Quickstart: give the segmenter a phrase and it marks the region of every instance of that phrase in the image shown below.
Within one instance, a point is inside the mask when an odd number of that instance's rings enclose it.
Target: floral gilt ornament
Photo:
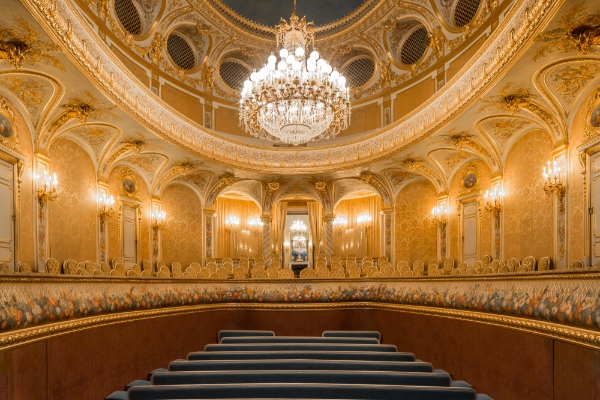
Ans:
[[[13,68],[17,69],[22,67],[23,63],[37,64],[39,63],[51,66],[59,69],[65,72],[65,68],[59,59],[50,53],[57,53],[61,51],[56,44],[43,41],[39,39],[39,35],[34,29],[30,23],[20,17],[15,17],[13,26],[10,28],[6,28],[0,25],[0,61],[7,60]]]

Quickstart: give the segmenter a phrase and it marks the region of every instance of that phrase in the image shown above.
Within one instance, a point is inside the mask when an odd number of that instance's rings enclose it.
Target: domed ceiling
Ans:
[[[221,0],[224,4],[243,17],[250,20],[266,26],[274,26],[278,24],[281,17],[288,19],[293,10],[293,0]],[[340,19],[353,12],[365,2],[365,0],[298,0],[296,13],[300,16],[306,16],[307,21],[313,21],[316,26],[325,25]]]

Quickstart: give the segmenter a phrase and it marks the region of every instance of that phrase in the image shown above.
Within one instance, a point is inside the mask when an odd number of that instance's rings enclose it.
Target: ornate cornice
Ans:
[[[249,145],[221,137],[180,116],[177,112],[158,99],[129,72],[98,37],[73,4],[68,0],[23,0],[26,6],[79,69],[128,113],[163,138],[186,149],[204,159],[246,170],[273,173],[320,173],[360,166],[389,157],[403,149],[429,136],[455,118],[461,111],[474,102],[481,93],[495,83],[510,66],[514,64],[564,0],[522,0],[515,3],[506,17],[492,34],[486,44],[459,74],[427,102],[403,119],[365,138],[335,145],[303,148],[277,149]]]

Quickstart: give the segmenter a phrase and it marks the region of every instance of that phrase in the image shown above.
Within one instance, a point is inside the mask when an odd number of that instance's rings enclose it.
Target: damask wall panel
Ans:
[[[461,208],[459,204],[459,200],[470,196],[477,196],[481,199],[486,190],[490,190],[490,182],[491,174],[487,164],[481,161],[477,160],[468,163],[461,167],[453,177],[450,185],[449,198],[449,214],[448,218],[449,246],[448,253],[450,258],[454,259],[456,262],[460,262],[462,257],[460,253],[461,248],[459,243],[461,230],[459,217],[458,213]],[[478,256],[493,255],[492,227],[492,219],[490,213],[485,211],[482,204],[479,204],[478,219],[479,233],[478,242],[480,250]],[[462,183],[466,176],[473,173],[477,176],[477,180],[473,187],[469,188],[465,188]]]
[[[507,157],[505,166],[504,185],[506,189],[504,212],[504,233],[505,249],[504,253],[507,258],[515,258],[522,259],[531,255],[538,259],[545,256],[553,256],[553,197],[545,195],[543,188],[542,170],[547,161],[551,159],[552,143],[547,133],[540,130],[533,130],[522,137],[514,144]]]
[[[585,184],[588,187],[584,187],[584,181],[583,169],[580,163],[577,147],[581,145],[584,141],[584,128],[588,111],[585,107],[581,107],[578,111],[574,118],[569,132],[570,152],[570,159],[568,189],[569,234],[569,262],[575,260],[579,260],[585,257],[585,248],[589,245],[586,233],[586,218],[590,215],[585,212],[586,205],[584,200],[584,196],[589,198],[589,180]],[[583,104],[588,104],[585,100]]]
[[[216,212],[216,257],[236,257],[242,254],[247,254],[252,258],[262,251],[262,233],[252,233],[250,228],[247,224],[249,218],[254,217],[260,217],[261,213],[259,208],[254,201],[221,197],[217,199],[215,206]],[[235,215],[240,218],[240,224],[236,234],[226,229],[226,219],[228,215]]]
[[[401,190],[396,199],[395,208],[395,253],[396,261],[407,261],[411,265],[417,260],[421,260],[426,263],[430,260],[436,258],[437,244],[437,227],[430,217],[431,209],[436,206],[436,189],[430,182],[421,180],[409,184]]]
[[[188,187],[180,184],[169,185],[164,191],[162,198],[162,209],[166,212],[167,216],[165,226],[162,231],[162,260],[169,265],[176,261],[181,263],[184,268],[195,261],[202,262],[202,243],[203,232],[202,205],[200,200],[194,191]]]
[[[50,256],[59,260],[74,259],[78,261],[96,261],[97,254],[96,247],[96,206],[95,202],[96,188],[95,169],[89,155],[77,144],[73,141],[65,138],[59,138],[53,143],[49,153],[51,161],[51,172],[56,173],[59,181],[57,199],[50,205],[48,233],[49,231]]]
[[[367,256],[378,257],[384,253],[380,246],[381,240],[380,236],[381,228],[380,214],[383,207],[383,202],[377,194],[371,196],[354,199],[343,200],[338,203],[334,210],[335,216],[344,216],[348,219],[347,232],[334,233],[334,253],[342,255],[354,254],[360,258]],[[358,216],[366,211],[372,218],[372,225],[366,230],[366,234],[359,226],[356,221]]]

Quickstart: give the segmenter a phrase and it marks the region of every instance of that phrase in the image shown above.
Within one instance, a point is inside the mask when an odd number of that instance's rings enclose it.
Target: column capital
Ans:
[[[271,214],[262,214],[260,217],[261,221],[264,224],[271,224],[273,218]]]
[[[215,214],[216,212],[216,210],[215,209],[211,207],[208,207],[203,209],[203,214],[204,212],[205,216],[211,216]]]
[[[393,206],[391,207],[387,207],[382,209],[383,214],[392,214],[394,212],[395,208]]]
[[[326,223],[331,223],[333,222],[335,218],[335,214],[333,213],[326,213],[324,214],[323,215],[323,221]]]

